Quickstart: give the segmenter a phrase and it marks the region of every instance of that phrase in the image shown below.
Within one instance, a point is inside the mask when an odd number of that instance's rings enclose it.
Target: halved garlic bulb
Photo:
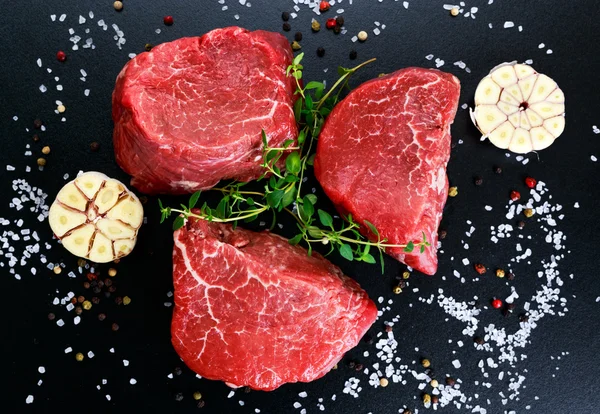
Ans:
[[[137,233],[143,221],[143,208],[138,198],[119,181],[108,177],[104,174],[97,172],[87,172],[80,175],[74,180],[66,184],[59,192],[49,211],[49,223],[54,234],[61,240],[64,247],[74,255],[85,258],[97,263],[106,263],[127,255],[131,252],[136,243]]]
[[[565,97],[558,85],[548,76],[538,73],[530,66],[514,62],[501,64],[493,69],[489,75],[481,80],[475,92],[475,109],[471,111],[471,119],[483,135],[482,139],[488,138],[495,146],[517,153],[526,153],[548,148],[563,131],[565,126]]]

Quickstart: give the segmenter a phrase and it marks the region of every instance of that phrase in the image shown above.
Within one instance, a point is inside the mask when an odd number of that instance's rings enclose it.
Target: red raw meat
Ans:
[[[295,81],[284,72],[293,59],[289,42],[280,34],[264,31],[250,32],[237,26],[212,31],[201,37],[184,38],[156,46],[149,52],[139,54],[125,65],[118,77],[113,95],[114,146],[117,162],[132,178],[131,184],[141,192],[181,194],[212,187],[222,179],[230,178],[245,181],[258,178],[263,172],[261,130],[265,130],[270,146],[281,146],[285,140],[297,138],[297,128],[293,112]]]
[[[175,242],[173,257],[174,265],[175,306],[171,329],[173,346],[185,363],[202,377],[224,381],[232,387],[248,386],[260,390],[272,390],[286,383],[312,381],[325,375],[342,357],[344,353],[355,346],[377,317],[377,307],[355,281],[343,275],[340,269],[318,254],[308,255],[304,248],[290,245],[286,239],[268,232],[255,233],[238,227],[234,230],[231,225],[192,220],[174,234]]]
[[[351,213],[355,221],[364,224],[364,220],[370,221],[390,244],[404,244],[410,241],[419,242],[424,232],[431,246],[421,255],[416,247],[412,254],[404,253],[402,248],[389,248],[386,252],[398,260],[426,274],[434,274],[437,269],[437,231],[448,192],[446,169],[451,147],[450,127],[456,113],[460,91],[459,81],[453,75],[436,70],[419,68],[407,68],[364,83],[355,89],[337,105],[327,119],[319,137],[315,162],[315,174],[325,192],[343,215]],[[366,226],[362,226],[361,232],[373,238]]]

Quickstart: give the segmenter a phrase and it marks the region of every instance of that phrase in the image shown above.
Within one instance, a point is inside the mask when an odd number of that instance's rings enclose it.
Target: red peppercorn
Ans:
[[[536,187],[537,182],[534,178],[530,177],[528,177],[525,179],[525,183],[528,188],[532,189]]]
[[[64,51],[58,51],[56,55],[57,60],[61,62],[62,62],[66,61],[67,57]]]
[[[486,267],[482,264],[479,263],[474,265],[475,270],[481,275],[485,273],[486,271]]]
[[[165,16],[163,20],[164,24],[169,26],[173,24],[174,22],[174,20],[172,16]]]
[[[494,299],[491,304],[493,308],[498,309],[499,309],[503,306],[503,302],[499,299]]]
[[[319,5],[319,8],[320,12],[324,12],[330,9],[330,4],[326,1],[321,1]]]
[[[521,196],[519,192],[514,190],[510,192],[510,199],[513,201],[517,201],[519,200]]]
[[[329,29],[334,29],[337,25],[336,19],[334,18],[328,18],[326,22],[326,28]]]

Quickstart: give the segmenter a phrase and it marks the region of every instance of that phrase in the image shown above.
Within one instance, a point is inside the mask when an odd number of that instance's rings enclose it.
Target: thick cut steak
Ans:
[[[222,179],[232,178],[242,181],[248,181],[261,176],[262,149],[261,130],[265,130],[270,146],[281,146],[286,139],[297,139],[297,129],[293,111],[295,83],[285,72],[293,57],[289,43],[282,35],[264,31],[250,32],[237,26],[212,31],[200,37],[183,38],[156,46],[149,52],[139,54],[126,64],[117,78],[113,97],[114,145],[117,162],[132,178],[131,184],[140,191],[146,193],[187,193],[212,187]]]
[[[309,257],[305,249],[290,245],[287,240],[269,232],[256,233],[227,225],[202,221],[190,222],[174,233],[175,243],[173,256],[174,266],[175,306],[172,324],[172,343],[178,354],[189,367],[203,377],[224,381],[232,387],[248,386],[254,389],[271,390],[290,382],[309,382],[326,374],[342,357],[344,353],[356,345],[376,318],[377,308],[355,281],[343,275],[340,269],[316,253]]]
[[[456,113],[460,91],[459,80],[450,74],[434,70],[418,68],[407,68],[367,82],[359,86],[337,105],[327,119],[319,137],[315,165],[315,173],[325,192],[343,214],[351,214],[356,221],[363,224],[365,219],[375,225],[382,237],[387,239],[389,244],[404,244],[410,241],[420,242],[423,231],[431,245],[422,255],[417,248],[410,254],[404,253],[402,248],[390,248],[386,251],[398,260],[426,274],[434,274],[437,269],[437,232],[448,191],[446,170],[451,144],[450,127]],[[361,231],[371,238],[367,226],[362,226]]]

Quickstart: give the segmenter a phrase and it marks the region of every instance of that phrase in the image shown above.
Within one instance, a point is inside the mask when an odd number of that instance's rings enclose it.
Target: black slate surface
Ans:
[[[391,0],[349,3],[345,1],[319,20],[332,17],[338,8],[343,8],[348,34],[335,36],[331,31],[310,32],[310,19],[316,16],[303,5],[288,37],[301,30],[307,79],[334,81],[337,65],[351,66],[348,53],[355,48],[359,62],[375,56],[379,60],[357,74],[352,84],[407,66],[434,66],[425,56],[431,54],[446,61],[442,69],[456,74],[462,82],[461,103],[470,103],[477,83],[495,65],[504,61],[533,59],[533,67],[557,80],[567,98],[567,129],[551,148],[529,157],[527,166],[487,143],[481,143],[466,110],[460,109],[452,129],[454,147],[448,170],[450,183],[459,187],[459,196],[448,201],[442,225],[448,232],[436,277],[413,274],[406,292],[395,297],[390,290],[404,267],[388,258],[383,277],[378,267],[351,263],[334,254],[330,259],[359,282],[373,298],[394,299],[390,315],[402,315],[394,331],[401,344],[397,355],[410,366],[424,356],[430,357],[438,377],[450,374],[463,380],[462,389],[489,413],[508,411],[546,413],[596,413],[595,382],[598,372],[598,335],[600,282],[597,276],[598,221],[597,165],[589,157],[600,154],[599,136],[592,133],[592,125],[600,125],[598,6],[596,0],[564,1],[468,1],[466,11],[477,5],[476,19],[449,16],[441,1],[411,1],[408,9]],[[345,363],[315,383],[287,385],[272,393],[238,391],[228,400],[229,389],[221,383],[195,379],[170,346],[169,326],[172,308],[163,306],[172,287],[170,271],[172,242],[169,225],[159,225],[156,200],[152,197],[146,205],[147,220],[134,253],[118,265],[115,295],[130,295],[131,306],[117,306],[112,299],[104,299],[83,315],[81,324],[73,326],[73,314],[50,302],[68,292],[93,296],[82,288],[84,275],[70,280],[66,271],[76,268],[76,260],[54,242],[47,256],[51,262],[64,261],[68,268],[58,277],[33,258],[25,268],[16,267],[23,280],[16,280],[6,266],[0,268],[3,282],[2,376],[7,380],[0,394],[3,412],[54,412],[60,410],[121,413],[133,410],[156,412],[252,413],[256,407],[263,413],[294,413],[293,403],[298,400],[309,413],[319,412],[316,399],[323,397],[327,413],[394,413],[404,406],[423,412],[417,381],[373,390],[365,375],[352,373]],[[281,30],[281,11],[292,11],[293,1],[253,1],[250,8],[228,0],[226,12],[216,0],[165,2],[128,0],[122,13],[114,12],[111,2],[1,2],[5,14],[0,27],[2,58],[0,105],[0,183],[1,189],[0,216],[12,221],[21,218],[46,241],[51,242],[51,230],[32,215],[10,209],[13,179],[24,178],[53,197],[64,182],[63,173],[74,177],[79,170],[98,170],[126,181],[126,176],[116,164],[112,152],[111,92],[116,75],[128,59],[128,53],[141,53],[146,43],[155,44],[235,24],[251,29]],[[502,223],[509,190],[516,188],[526,195],[523,179],[527,174],[547,183],[555,202],[563,205],[566,217],[558,226],[568,237],[564,243],[571,253],[559,264],[568,311],[564,317],[548,316],[541,321],[522,352],[529,358],[518,363],[518,373],[527,370],[519,398],[502,405],[498,393],[507,390],[507,381],[496,380],[498,370],[490,370],[490,390],[473,383],[485,381],[476,364],[489,355],[473,350],[470,339],[461,334],[464,325],[449,317],[436,305],[423,305],[417,298],[443,292],[466,302],[477,295],[485,305],[493,296],[506,297],[512,284],[518,290],[517,310],[543,282],[536,277],[540,260],[553,254],[539,232],[532,231],[532,265],[514,265],[518,277],[510,284],[489,274],[477,282],[472,281],[473,270],[459,262],[464,257],[498,267],[515,255],[513,243],[500,247],[489,241],[488,226]],[[518,328],[517,315],[508,318],[488,309],[480,318],[483,324],[494,323],[512,332]],[[359,377],[363,389],[358,400],[342,393],[344,381],[351,376]],[[375,359],[361,357],[365,350],[375,353],[373,346],[362,343],[347,356],[372,364]],[[34,164],[44,144],[53,148],[43,172]],[[477,227],[467,251],[461,247],[469,218]],[[125,33],[126,43],[121,51],[115,46],[113,22]],[[69,27],[82,37],[79,51],[71,51]],[[363,44],[350,42],[352,34],[367,29],[370,38]],[[57,98],[67,106],[65,123],[54,112]],[[207,404],[200,411],[190,395],[198,389]],[[50,311],[67,322],[61,329],[46,318]],[[74,353],[92,350],[95,356],[76,363]],[[69,59],[61,65],[54,57],[58,49],[66,50]],[[372,33],[375,20],[387,26],[378,37]],[[32,121],[41,118],[47,131],[33,131]],[[161,23],[164,15],[173,15],[176,24],[168,28]],[[473,72],[467,73],[451,63],[462,59]],[[293,236],[291,224],[284,220],[281,235]],[[67,13],[66,22],[52,22],[49,15]],[[93,37],[94,50],[80,48],[87,37]],[[451,273],[456,267],[467,280],[463,285]],[[102,144],[98,154],[88,150],[92,140]],[[324,59],[315,57],[318,45],[327,49]],[[475,174],[484,177],[482,187],[472,185]],[[500,164],[505,172],[495,176],[491,166]],[[463,367],[455,370],[450,362],[459,357]],[[96,23],[102,18],[109,26],[105,32]],[[381,320],[370,330],[374,334],[382,330]],[[438,412],[459,412],[452,404]],[[80,80],[80,67],[88,73],[85,83]],[[512,29],[501,28],[505,21],[515,21]],[[101,311],[108,315],[102,323],[95,316]],[[43,95],[38,88],[42,82],[50,89]],[[117,332],[110,331],[112,321],[121,325]],[[42,137],[38,144],[30,138],[36,132]],[[29,142],[33,156],[23,156]],[[24,402],[28,395],[35,396],[32,405]],[[173,397],[180,392],[185,396],[180,403]],[[304,400],[296,395],[303,390],[309,394]],[[16,172],[6,171],[6,163],[16,167]],[[495,207],[491,213],[484,212],[485,204]],[[166,376],[181,367],[182,375]],[[65,87],[61,93],[54,88],[57,82]],[[38,268],[35,276],[29,273],[30,266]],[[458,339],[465,342],[463,349],[456,346]],[[88,19],[81,26],[77,16]],[[99,266],[104,275],[109,266]],[[41,57],[43,69],[35,64]]]

